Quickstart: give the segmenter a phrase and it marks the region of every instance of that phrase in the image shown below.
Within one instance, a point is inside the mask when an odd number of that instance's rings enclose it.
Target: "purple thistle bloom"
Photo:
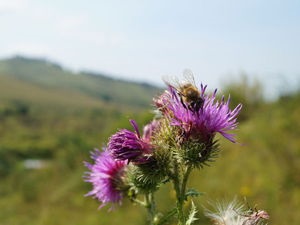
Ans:
[[[165,90],[158,98],[154,98],[153,100],[156,107],[163,115],[168,114],[169,111],[167,107],[166,106],[169,102],[172,97],[172,96],[169,91]]]
[[[101,202],[100,208],[110,203],[118,203],[120,204],[123,197],[122,191],[122,187],[123,179],[124,174],[127,163],[126,161],[115,161],[110,154],[106,149],[102,153],[97,149],[91,153],[91,158],[94,160],[94,164],[92,164],[85,162],[86,167],[91,171],[86,173],[85,180],[86,182],[90,182],[93,186],[93,190],[86,194],[86,196],[92,196]]]
[[[130,131],[126,129],[122,129],[115,134],[111,136],[108,145],[108,150],[116,160],[126,160],[131,161],[137,163],[143,163],[145,160],[145,155],[152,153],[152,147],[150,143],[149,144],[150,139],[148,139],[148,137],[143,138],[140,134],[136,122],[133,120],[130,121],[135,131],[135,132]]]
[[[230,98],[225,102],[224,95],[220,101],[216,101],[216,95],[217,89],[211,96],[205,95],[206,86],[201,85],[200,94],[204,101],[203,105],[197,112],[193,111],[184,105],[182,101],[181,97],[174,87],[170,86],[168,93],[169,99],[165,93],[162,100],[160,101],[164,101],[164,107],[168,109],[166,115],[171,119],[171,125],[178,126],[182,128],[186,137],[190,137],[196,139],[200,139],[204,141],[208,141],[218,132],[230,141],[235,142],[234,134],[228,133],[229,131],[234,130],[237,126],[237,116],[241,109],[242,105],[240,103],[234,110],[230,110],[229,106]]]
[[[158,120],[154,120],[151,122],[145,126],[144,125],[143,132],[143,139],[148,142],[152,141],[151,140],[151,139],[158,128],[160,123]]]

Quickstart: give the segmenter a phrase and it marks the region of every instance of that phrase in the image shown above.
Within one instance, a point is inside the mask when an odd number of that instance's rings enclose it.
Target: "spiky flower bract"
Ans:
[[[146,155],[151,153],[153,149],[148,139],[149,138],[145,138],[141,137],[138,127],[135,121],[133,120],[130,121],[135,131],[135,132],[130,131],[126,129],[122,129],[115,134],[110,137],[108,144],[108,150],[116,160],[128,160],[129,162],[140,163],[144,163],[146,159]]]
[[[161,168],[159,168],[158,161],[157,161],[153,158],[150,159],[152,160],[148,160],[147,163],[144,163],[136,165],[129,165],[128,174],[128,180],[133,188],[134,187],[135,187],[138,193],[149,193],[154,191],[157,190],[162,180],[165,176],[165,174]]]
[[[118,203],[120,204],[123,197],[124,179],[125,169],[127,165],[127,161],[118,161],[114,160],[109,152],[105,149],[101,152],[97,149],[91,153],[91,157],[94,161],[94,164],[89,163],[85,163],[86,166],[90,171],[86,173],[85,180],[86,182],[90,182],[93,186],[93,188],[90,192],[85,195],[88,196],[92,196],[98,200],[103,203],[99,206],[102,207],[110,203],[114,204]]]

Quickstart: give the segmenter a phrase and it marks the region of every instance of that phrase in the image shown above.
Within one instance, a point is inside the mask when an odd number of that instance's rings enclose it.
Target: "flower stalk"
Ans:
[[[177,163],[174,168],[178,168],[174,172],[178,174],[174,176],[173,183],[176,194],[176,205],[177,209],[178,225],[185,225],[186,221],[186,217],[187,218],[184,211],[184,205],[186,200],[187,202],[186,189],[187,183],[190,173],[192,170],[192,166],[189,165],[184,168],[184,170],[183,175],[180,175],[180,171],[178,165]]]
[[[148,217],[149,225],[155,225],[156,211],[155,207],[154,194],[152,193],[149,193],[145,194],[145,204],[146,202],[145,206],[147,210],[148,214]]]
[[[176,193],[176,205],[177,211],[178,225],[182,225],[185,224],[185,217],[183,209],[184,201],[184,197],[182,194],[182,184],[181,180],[182,176],[180,169],[179,164],[176,159],[175,161],[174,159],[174,170],[173,183],[174,189]]]

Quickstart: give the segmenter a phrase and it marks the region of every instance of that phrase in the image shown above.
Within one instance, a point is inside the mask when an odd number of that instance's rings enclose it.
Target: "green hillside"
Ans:
[[[71,73],[59,66],[43,60],[29,59],[19,57],[0,61],[0,210],[0,224],[11,225],[51,225],[70,224],[74,225],[145,224],[145,210],[126,201],[113,212],[107,212],[108,208],[98,209],[99,203],[92,199],[84,196],[92,187],[83,181],[82,176],[86,170],[83,165],[83,161],[89,161],[89,152],[95,148],[101,148],[118,128],[131,128],[128,119],[136,119],[140,127],[151,119],[151,99],[160,91],[156,88],[148,85],[116,80],[101,76]],[[253,105],[245,104],[244,112],[252,112],[244,114],[237,132],[237,145],[221,140],[221,156],[210,166],[192,174],[192,178],[189,187],[196,188],[205,194],[194,200],[199,209],[198,215],[199,221],[195,224],[211,224],[202,214],[202,206],[207,206],[209,201],[246,197],[249,203],[269,212],[271,219],[268,224],[277,225],[287,224],[292,225],[300,225],[300,139],[300,92],[283,97],[272,103],[261,102]],[[174,200],[174,194],[166,186],[156,196],[160,211],[167,211]]]
[[[79,73],[73,73],[56,64],[43,59],[36,59],[26,58],[19,56],[18,56],[0,61],[0,78],[4,75],[10,77],[7,79],[17,79],[22,86],[20,91],[17,89],[10,89],[17,95],[22,96],[26,89],[33,89],[30,94],[35,95],[34,100],[36,100],[39,95],[46,97],[47,93],[53,94],[54,96],[49,96],[50,99],[56,95],[73,102],[78,98],[79,101],[87,100],[89,102],[93,102],[98,101],[98,104],[113,105],[120,107],[126,107],[141,108],[148,107],[154,95],[158,94],[158,88],[145,83],[137,83],[113,79],[107,76],[99,74],[85,72]],[[10,82],[5,78],[1,79],[6,79],[2,82]],[[0,85],[1,90],[4,84]],[[64,102],[68,105],[68,101]],[[30,85],[26,87],[23,85]],[[57,101],[64,101],[62,99]]]

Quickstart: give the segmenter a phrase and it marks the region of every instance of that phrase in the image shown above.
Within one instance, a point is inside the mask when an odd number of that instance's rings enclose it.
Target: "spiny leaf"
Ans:
[[[194,189],[188,189],[186,193],[185,194],[185,199],[187,200],[188,197],[197,197],[204,194],[204,193],[198,191]]]
[[[197,212],[197,210],[192,200],[192,205],[190,213],[186,222],[186,225],[190,225],[195,221],[199,219],[195,217],[195,216]]]

